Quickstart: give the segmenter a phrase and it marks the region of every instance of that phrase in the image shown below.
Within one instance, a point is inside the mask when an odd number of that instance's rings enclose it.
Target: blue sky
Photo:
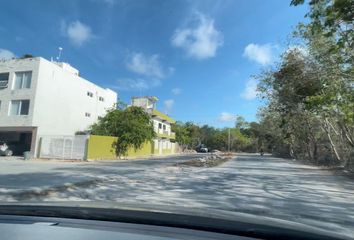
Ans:
[[[89,0],[83,1],[14,0],[0,2],[0,59],[29,53],[49,59],[58,55],[58,46],[63,48],[61,60],[69,63],[80,70],[83,77],[101,86],[112,88],[118,92],[120,100],[129,102],[131,96],[142,95],[153,95],[159,97],[158,108],[180,121],[192,121],[199,124],[208,124],[219,127],[232,126],[236,115],[241,115],[250,121],[256,120],[257,109],[262,103],[255,95],[256,82],[251,76],[271,66],[288,44],[290,35],[297,23],[304,20],[307,6],[289,7],[289,0],[212,0],[189,1],[175,0]]]

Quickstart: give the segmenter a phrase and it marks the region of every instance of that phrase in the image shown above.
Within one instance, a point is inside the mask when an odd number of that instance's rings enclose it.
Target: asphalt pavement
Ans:
[[[308,225],[320,227],[354,236],[354,180],[313,166],[304,165],[294,161],[251,154],[239,154],[236,158],[216,167],[207,168],[203,167],[190,167],[177,164],[202,156],[198,155],[179,156],[163,158],[116,162],[109,161],[80,163],[76,162],[49,162],[41,161],[31,162],[0,160],[0,201],[105,201],[121,203],[156,204],[206,209],[210,208],[247,213],[304,223]]]

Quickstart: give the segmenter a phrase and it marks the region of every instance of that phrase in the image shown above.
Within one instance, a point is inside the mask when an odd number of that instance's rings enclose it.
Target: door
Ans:
[[[159,142],[159,146],[158,144],[159,147],[158,152],[159,150],[159,154],[160,156],[162,154],[162,150],[163,140],[160,139],[158,142]]]

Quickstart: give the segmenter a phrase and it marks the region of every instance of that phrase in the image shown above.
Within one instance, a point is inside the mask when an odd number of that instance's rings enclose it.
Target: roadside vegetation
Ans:
[[[255,77],[259,82],[258,91],[265,104],[259,111],[259,122],[246,122],[242,117],[238,118],[233,129],[216,129],[207,125],[199,126],[189,122],[185,123],[177,123],[174,128],[177,140],[184,148],[194,148],[201,143],[212,149],[227,150],[229,143],[228,134],[230,130],[230,151],[239,151],[256,152],[262,149],[277,156],[300,159],[316,165],[339,166],[354,170],[354,70],[353,66],[354,56],[354,0],[309,0],[308,23],[299,23],[291,41],[288,48],[282,55],[280,61],[270,69],[265,70]],[[305,0],[292,0],[291,5],[295,6],[304,4]]]
[[[339,166],[349,169],[354,169],[354,31],[354,0],[311,0],[305,3],[309,5],[308,19],[307,23],[299,23],[287,49],[282,55],[279,62],[254,77],[259,81],[258,88],[259,95],[265,103],[258,113],[259,122],[247,122],[241,117],[237,118],[234,127],[230,128],[219,129],[208,125],[200,126],[190,122],[173,124],[172,131],[176,133],[176,140],[183,150],[195,149],[203,143],[210,150],[256,152],[263,150],[277,156],[300,159],[316,165]],[[90,130],[92,134],[115,136],[119,138],[116,144],[116,151],[118,156],[124,155],[129,147],[140,148],[145,141],[150,141],[155,137],[148,113],[137,107],[126,108],[120,104],[116,109],[109,111],[107,115],[92,126]],[[292,0],[291,5],[295,6],[304,4],[305,0]]]
[[[92,125],[89,131],[92,134],[97,135],[112,136],[117,137],[117,141],[114,143],[117,157],[121,157],[126,155],[129,148],[132,147],[136,150],[141,148],[144,143],[148,141],[152,141],[155,136],[155,134],[150,118],[149,114],[145,112],[142,108],[133,106],[127,107],[123,104],[119,103],[116,109],[113,109],[107,112],[107,114],[96,123]]]
[[[354,54],[354,0],[310,0],[309,5],[310,10],[307,16],[310,22],[299,24],[292,40],[299,42],[296,46],[289,47],[282,56],[280,61],[273,69],[265,71],[257,77],[259,81],[258,89],[267,105],[259,111],[262,129],[266,129],[272,144],[268,144],[268,149],[277,155],[302,159],[317,165],[338,165],[348,168],[353,168],[354,162],[354,70],[353,66]],[[292,5],[304,4],[304,0],[293,0]]]
[[[258,152],[262,148],[265,141],[263,134],[260,128],[263,126],[256,122],[246,122],[243,117],[238,117],[235,123],[235,126],[231,128],[222,128],[224,129],[217,128],[207,125],[200,126],[190,122],[183,123],[178,121],[171,129],[176,133],[176,140],[182,148],[183,150],[190,149],[196,149],[198,145],[203,144],[210,150],[228,151],[229,150],[234,152],[238,151],[253,152]]]

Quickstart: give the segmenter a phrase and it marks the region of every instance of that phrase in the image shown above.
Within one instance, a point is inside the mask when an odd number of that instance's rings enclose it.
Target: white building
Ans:
[[[58,62],[52,62],[40,57],[32,58],[5,60],[0,61],[0,140],[4,140],[15,145],[15,152],[20,154],[24,151],[30,150],[33,154],[37,152],[40,136],[54,136],[73,135],[78,131],[86,130],[90,125],[97,121],[99,117],[104,116],[107,110],[115,105],[117,101],[117,93],[109,89],[104,89],[81,77],[78,70],[66,63]]]
[[[167,115],[161,112],[156,109],[156,102],[158,101],[157,97],[149,96],[142,97],[132,97],[132,101],[131,105],[141,107],[145,109],[151,116],[152,121],[155,133],[157,137],[153,140],[154,150],[154,154],[159,154],[157,155],[175,153],[176,147],[175,138],[175,134],[176,133],[172,132],[171,125],[175,123],[176,121]]]

